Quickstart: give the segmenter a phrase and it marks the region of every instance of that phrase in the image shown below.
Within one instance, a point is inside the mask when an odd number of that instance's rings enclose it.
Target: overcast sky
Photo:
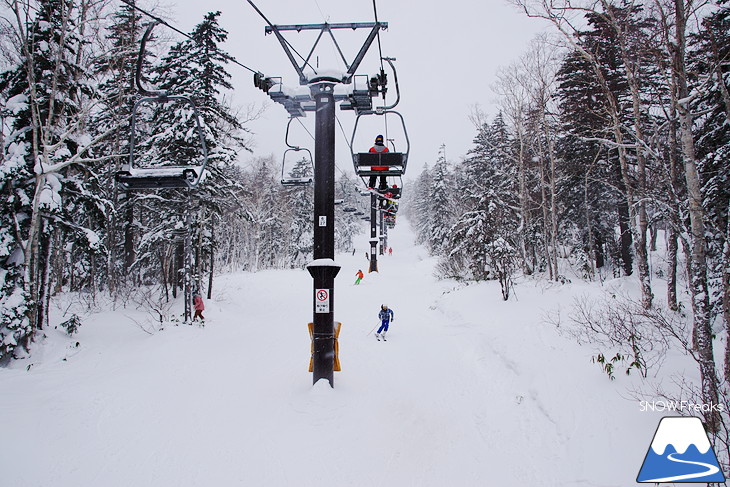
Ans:
[[[445,143],[447,159],[457,162],[470,148],[476,131],[469,119],[471,108],[477,104],[491,117],[496,113],[495,97],[491,89],[497,70],[513,62],[525,51],[530,40],[546,26],[538,20],[529,18],[502,0],[453,0],[449,1],[377,0],[378,19],[389,23],[389,29],[380,33],[383,56],[395,57],[401,91],[401,101],[396,109],[404,116],[411,144],[408,177],[416,177],[424,163],[432,164],[437,159],[440,146]],[[230,33],[224,48],[240,62],[269,76],[283,76],[285,86],[298,87],[297,75],[275,37],[264,35],[265,22],[245,0],[181,0],[166,10],[171,21],[183,31],[190,31],[208,11],[221,10],[220,24]],[[375,19],[372,0],[255,0],[256,5],[272,23],[280,25],[331,22],[371,22]],[[254,156],[274,155],[279,160],[285,148],[284,135],[288,115],[282,106],[269,101],[263,116],[248,125],[255,134]],[[234,84],[233,103],[239,106],[266,103],[270,98],[252,85],[252,73],[236,65],[229,65]],[[362,117],[358,131],[358,150],[367,151],[376,134],[386,132],[382,117]],[[362,44],[368,31],[336,30],[336,37],[348,59],[352,59]],[[331,41],[324,38],[315,54],[320,67],[344,70],[342,63],[337,63]],[[300,53],[306,56],[315,40],[314,33],[286,32],[286,37]],[[352,171],[346,140],[338,126],[337,131],[337,164],[340,171]],[[380,67],[377,40],[357,72],[375,75]],[[388,117],[388,135],[395,139],[397,150],[403,150],[405,142],[396,117]],[[293,143],[314,149],[313,139],[295,122],[291,138]],[[349,139],[354,125],[354,113],[337,110],[337,115]],[[314,133],[314,114],[309,112],[303,123]],[[395,89],[389,75],[390,87],[388,102],[392,104]],[[253,156],[243,155],[244,163]]]

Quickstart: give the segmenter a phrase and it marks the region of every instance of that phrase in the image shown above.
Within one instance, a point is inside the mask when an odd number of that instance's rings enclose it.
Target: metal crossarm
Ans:
[[[387,22],[343,23],[338,23],[279,25],[273,25],[264,17],[269,25],[265,27],[265,34],[274,33],[279,41],[287,56],[299,76],[301,86],[311,83],[303,69],[308,65],[314,51],[325,32],[330,35],[340,56],[347,67],[347,75],[341,82],[350,83],[353,76],[380,30],[385,30],[388,26]],[[367,28],[372,29],[352,63],[348,63],[334,36],[332,30],[341,29],[357,30],[355,29]],[[285,31],[295,31],[300,32],[304,30],[319,30],[320,32],[308,55],[301,66],[297,63],[289,43],[281,34]]]
[[[359,23],[335,23],[313,24],[295,24],[287,25],[265,26],[265,33],[270,35],[276,28],[280,31],[289,31],[293,30],[297,31],[308,30],[321,30],[325,27],[331,29],[348,29],[355,30],[361,28],[369,28],[378,27],[384,30],[388,28],[388,22],[361,22]]]

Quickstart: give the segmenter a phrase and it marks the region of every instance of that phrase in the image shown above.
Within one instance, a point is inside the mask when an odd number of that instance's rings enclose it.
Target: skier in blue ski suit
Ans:
[[[381,325],[375,334],[376,338],[379,337],[381,333],[384,338],[387,331],[388,331],[389,323],[394,320],[394,316],[393,311],[389,309],[387,305],[381,305],[381,310],[378,316],[381,321]]]

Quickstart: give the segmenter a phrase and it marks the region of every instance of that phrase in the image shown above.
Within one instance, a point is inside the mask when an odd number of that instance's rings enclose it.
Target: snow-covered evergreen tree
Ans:
[[[432,179],[429,193],[431,197],[429,201],[430,209],[430,228],[428,232],[427,242],[431,251],[435,254],[439,254],[446,244],[452,224],[454,223],[454,210],[455,192],[449,165],[445,158],[445,154],[442,150],[432,171]]]
[[[46,325],[50,293],[52,237],[57,224],[65,221],[61,197],[69,165],[85,148],[89,141],[83,131],[86,114],[82,106],[89,90],[77,61],[83,44],[76,29],[76,3],[66,0],[43,0],[33,11],[21,12],[19,3],[14,5],[18,19],[29,17],[34,20],[14,27],[20,46],[17,65],[0,74],[0,92],[7,117],[3,122],[2,170],[0,177],[3,197],[0,203],[2,216],[0,257],[4,257],[1,269],[3,281],[0,286],[0,358],[16,354],[16,347],[27,348],[35,331]]]
[[[513,211],[512,224],[496,217],[495,210],[500,207],[504,209],[499,214],[507,215],[518,206],[515,197],[516,178],[513,165],[508,164],[513,145],[502,117],[499,113],[493,123],[483,125],[475,138],[475,146],[460,166],[465,175],[464,182],[458,194],[462,200],[462,211],[452,229],[442,259],[460,261],[469,269],[464,277],[480,280],[496,277],[491,269],[487,251],[489,242],[493,242],[501,232],[500,226],[506,225],[514,229],[516,225],[516,218]],[[441,266],[448,270],[450,266]]]

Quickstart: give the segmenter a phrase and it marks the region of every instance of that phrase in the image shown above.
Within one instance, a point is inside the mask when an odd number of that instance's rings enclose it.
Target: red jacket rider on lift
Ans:
[[[383,135],[377,135],[375,139],[375,143],[373,147],[370,148],[369,152],[374,153],[385,153],[389,152],[388,147],[384,145],[384,140]],[[383,190],[387,189],[387,182],[385,176],[381,176],[379,185],[378,190]],[[376,176],[370,176],[368,187],[370,188],[375,188]],[[382,169],[387,170],[387,166]]]

